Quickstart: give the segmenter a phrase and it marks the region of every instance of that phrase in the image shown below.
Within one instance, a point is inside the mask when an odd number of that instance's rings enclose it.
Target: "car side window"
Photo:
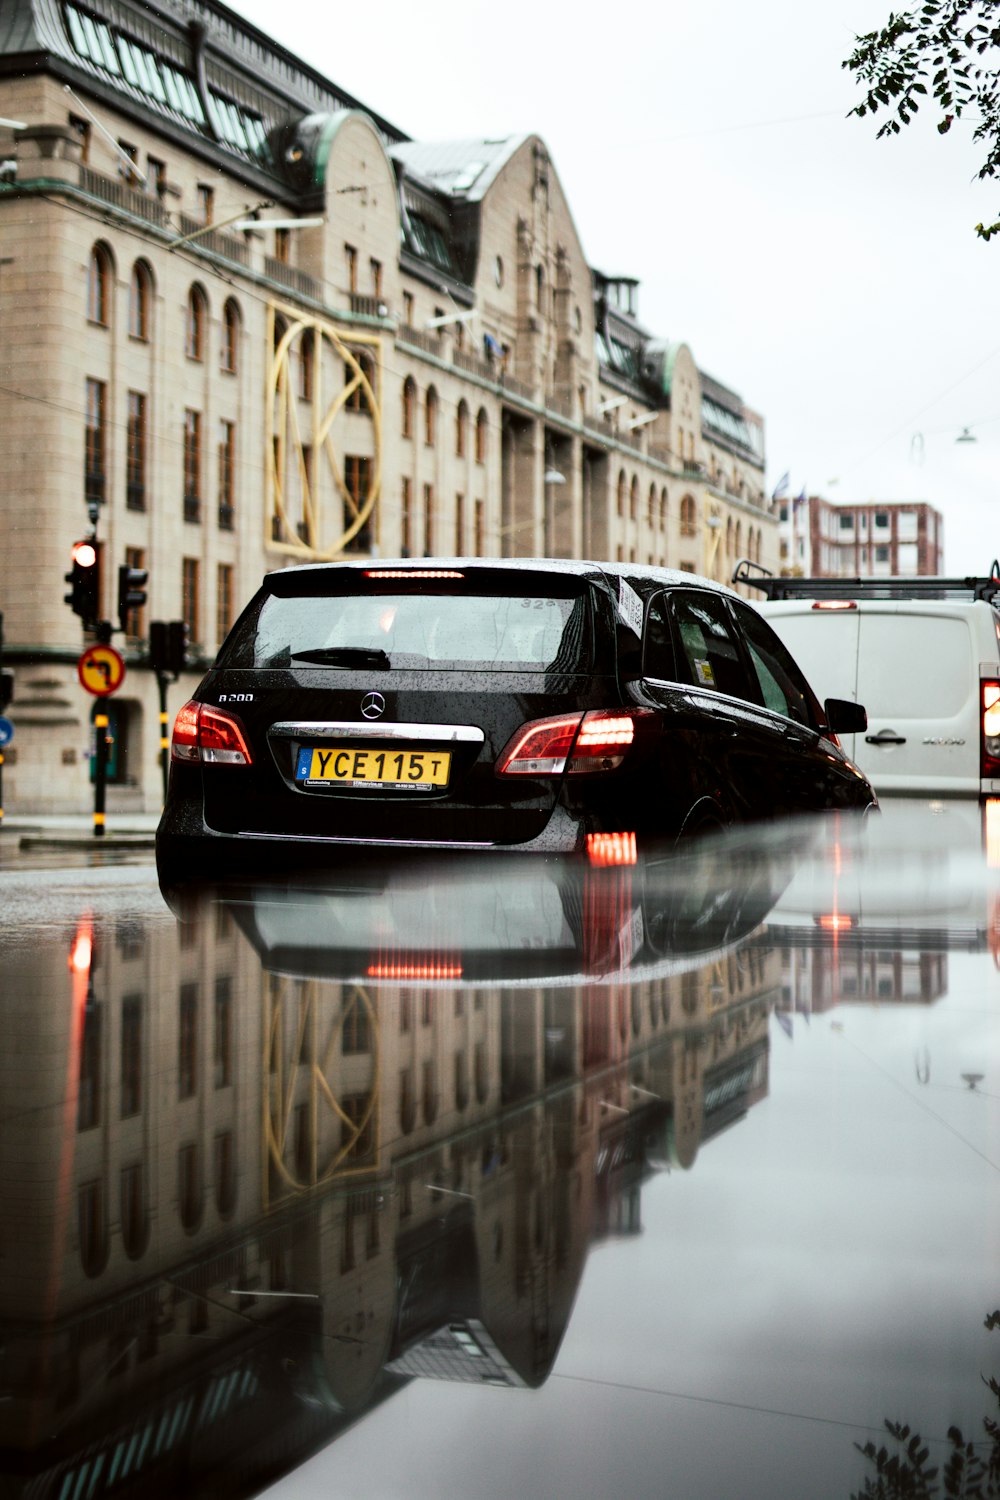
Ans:
[[[724,599],[710,595],[684,591],[673,595],[674,614],[688,679],[695,685],[749,701],[756,701],[757,694],[744,665],[736,638],[728,618]]]
[[[816,727],[810,699],[811,695],[803,675],[787,649],[763,618],[745,606],[733,605],[734,609],[743,632],[749,653],[766,707],[810,728]]]
[[[643,641],[642,676],[665,681],[677,681],[677,672],[674,645],[666,594],[660,593],[651,600],[647,609]]]

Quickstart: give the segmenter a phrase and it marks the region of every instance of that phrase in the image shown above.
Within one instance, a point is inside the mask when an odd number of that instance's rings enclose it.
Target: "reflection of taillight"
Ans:
[[[437,959],[422,957],[411,959],[401,956],[391,959],[370,963],[367,968],[367,977],[404,983],[460,979],[464,973],[462,963],[445,958]]]
[[[190,700],[178,713],[174,722],[171,746],[171,758],[176,761],[206,764],[251,765],[252,759],[241,725],[236,717],[220,710]]]
[[[84,975],[89,973],[93,955],[93,944],[91,924],[88,919],[82,919],[78,925],[69,956],[69,968],[74,975]]]
[[[589,833],[586,837],[586,852],[591,865],[598,867],[609,867],[629,865],[636,865],[637,859],[635,832],[616,832],[614,833]]]
[[[522,726],[501,753],[496,765],[497,775],[540,775],[577,774],[610,771],[621,765],[635,738],[640,720],[654,717],[652,710],[635,709],[627,711],[597,710],[530,722]]]
[[[816,916],[815,920],[817,925],[824,931],[835,933],[850,931],[854,925],[854,918],[847,914],[833,913]]]
[[[981,680],[981,776],[986,777],[1000,777],[1000,681],[992,679]]]
[[[1000,798],[986,798],[983,807],[984,831],[984,843],[987,867],[991,869],[1000,869]]]

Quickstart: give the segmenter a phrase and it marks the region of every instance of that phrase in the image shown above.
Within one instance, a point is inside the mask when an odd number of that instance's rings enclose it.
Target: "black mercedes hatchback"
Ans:
[[[733,592],[692,575],[659,568],[587,562],[426,560],[311,565],[271,572],[232,629],[211,669],[173,724],[169,792],[156,840],[160,879],[172,883],[248,868],[305,865],[365,847],[584,852],[597,862],[629,858],[635,847],[757,819],[877,805],[871,786],[841,750],[835,734],[865,727],[864,709],[850,702],[817,700],[789,653],[759,614]]]

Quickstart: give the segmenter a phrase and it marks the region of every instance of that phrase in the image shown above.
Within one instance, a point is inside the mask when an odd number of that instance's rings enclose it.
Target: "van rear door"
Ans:
[[[979,650],[973,634],[973,615],[967,606],[957,609],[945,601],[910,600],[861,601],[857,680],[857,697],[868,712],[868,732],[856,736],[856,759],[879,793],[936,796],[978,795],[980,790],[979,693]]]

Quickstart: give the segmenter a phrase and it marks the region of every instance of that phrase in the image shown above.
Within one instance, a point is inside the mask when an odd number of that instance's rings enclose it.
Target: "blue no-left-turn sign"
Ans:
[[[15,727],[13,722],[8,718],[4,716],[0,716],[0,749],[6,746],[14,738]]]

